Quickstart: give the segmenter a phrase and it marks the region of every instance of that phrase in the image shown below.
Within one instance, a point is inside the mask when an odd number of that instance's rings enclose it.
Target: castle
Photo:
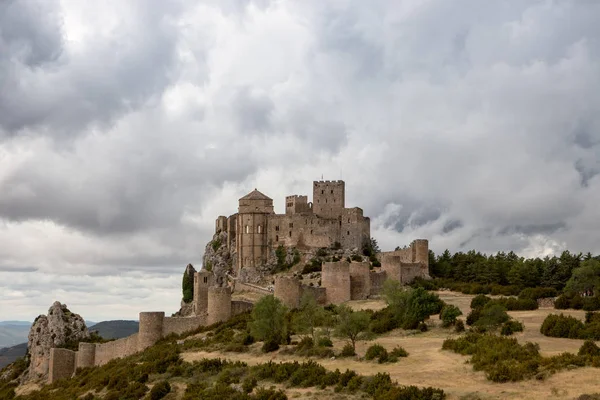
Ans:
[[[192,315],[184,317],[166,317],[164,312],[141,312],[139,316],[139,332],[128,337],[105,343],[80,343],[78,352],[54,347],[50,351],[48,383],[71,376],[77,368],[102,365],[115,358],[128,356],[143,350],[169,334],[179,334],[195,330],[199,327],[226,320],[235,315],[252,309],[252,302],[232,300],[232,291],[251,291],[264,295],[274,295],[290,308],[297,308],[304,293],[312,294],[319,304],[338,304],[379,294],[386,278],[408,283],[417,277],[428,278],[428,240],[418,238],[405,248],[376,254],[381,267],[374,267],[370,261],[353,261],[349,259],[322,263],[321,284],[317,286],[304,284],[294,276],[276,276],[273,290],[239,280],[219,281],[220,277],[205,268],[194,274]],[[345,183],[341,181],[314,181],[313,186],[313,203],[308,202],[307,196],[286,196],[285,214],[275,214],[272,199],[256,190],[239,199],[239,212],[228,217],[221,216],[216,219],[216,233],[226,232],[227,241],[224,245],[238,255],[234,259],[235,272],[238,277],[242,269],[259,267],[267,263],[271,253],[280,246],[306,250],[317,248],[331,248],[352,249],[357,254],[370,239],[370,219],[363,216],[362,208],[345,208]]]
[[[361,249],[370,238],[370,219],[363,216],[363,211],[360,207],[345,208],[345,181],[313,181],[313,202],[309,202],[306,195],[288,195],[285,200],[285,214],[278,214],[274,212],[273,200],[256,189],[240,199],[238,212],[228,217],[219,216],[216,221],[216,232],[227,232],[228,246],[234,247],[237,256],[234,269],[237,276],[243,268],[262,266],[267,263],[269,256],[274,249],[281,245],[298,249],[325,248],[336,246],[348,249]]]

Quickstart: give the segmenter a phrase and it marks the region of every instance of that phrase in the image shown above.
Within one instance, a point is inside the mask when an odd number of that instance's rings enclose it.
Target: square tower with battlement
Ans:
[[[313,213],[319,217],[332,219],[340,217],[345,207],[345,182],[340,180],[338,181],[313,181]]]

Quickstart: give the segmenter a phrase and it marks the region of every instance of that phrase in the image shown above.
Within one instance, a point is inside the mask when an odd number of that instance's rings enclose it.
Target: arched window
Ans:
[[[246,229],[245,230],[246,234],[249,234],[250,233],[250,229],[249,225],[246,225]]]
[[[277,234],[275,238],[277,242],[278,240],[279,242],[279,237]]]
[[[262,225],[258,225],[257,229],[257,233],[260,233],[258,234],[262,233]]]

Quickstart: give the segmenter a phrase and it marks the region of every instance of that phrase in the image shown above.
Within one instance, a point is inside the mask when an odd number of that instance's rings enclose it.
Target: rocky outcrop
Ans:
[[[47,377],[49,365],[50,348],[62,347],[69,343],[77,342],[89,338],[90,335],[83,318],[79,315],[71,312],[66,305],[56,301],[49,309],[47,315],[41,315],[36,318],[30,330],[28,338],[28,350],[30,357],[30,364],[29,368],[28,379],[34,379]]]
[[[227,284],[226,275],[233,272],[234,256],[230,251],[227,245],[228,236],[227,232],[222,231],[215,234],[210,242],[206,245],[203,260],[203,268],[209,271],[212,271],[215,276],[216,285],[223,286]],[[235,247],[235,243],[232,242],[231,247],[233,250]]]

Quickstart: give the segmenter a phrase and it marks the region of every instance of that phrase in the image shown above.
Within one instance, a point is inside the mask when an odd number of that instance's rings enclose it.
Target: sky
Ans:
[[[100,2],[69,0],[0,0],[0,320],[32,320],[58,299],[88,320],[136,319],[140,311],[178,311],[181,294],[181,276],[188,262],[200,269],[205,245],[212,237],[216,216],[236,213],[238,199],[255,188],[274,199],[276,212],[283,213],[286,194],[311,194],[313,179],[345,179],[347,207],[360,206],[371,219],[371,232],[385,251],[425,237],[435,252],[478,250],[487,254],[511,250],[527,258],[569,251],[600,253],[600,18],[599,0],[372,0],[307,1],[231,0],[108,0]]]

